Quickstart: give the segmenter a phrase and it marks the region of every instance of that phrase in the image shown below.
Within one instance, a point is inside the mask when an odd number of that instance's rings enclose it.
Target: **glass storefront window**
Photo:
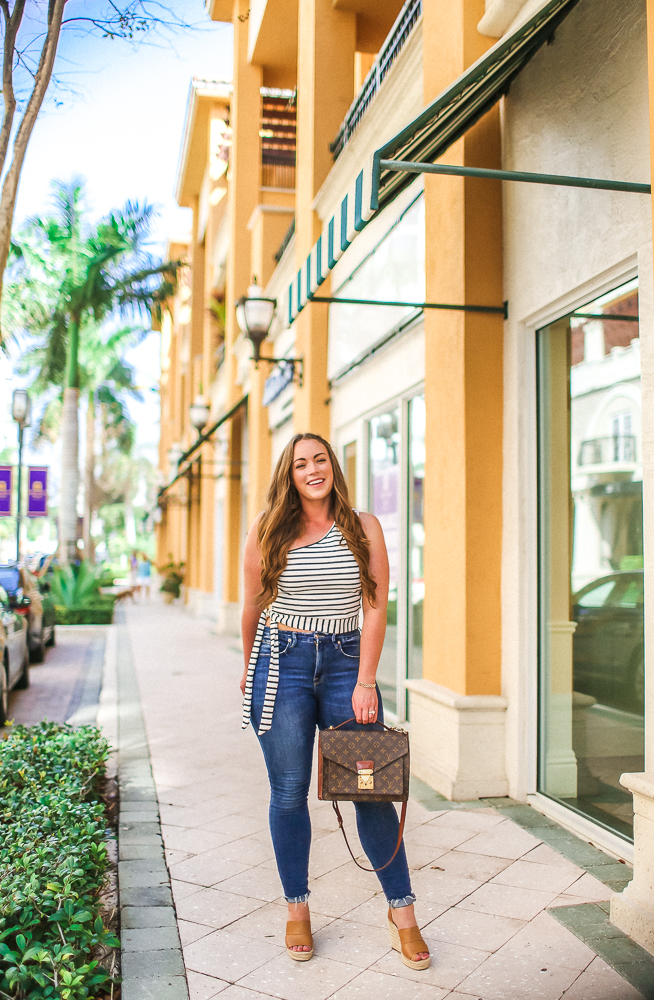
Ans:
[[[395,408],[370,420],[369,488],[369,509],[379,520],[384,533],[388,553],[390,573],[386,636],[377,674],[377,678],[386,708],[397,714],[397,646],[398,586],[400,566],[400,448],[399,409]]]
[[[390,302],[423,302],[425,295],[425,228],[424,199],[421,194],[404,212],[370,254],[332,294],[344,298],[384,300]],[[329,308],[329,330],[328,377],[335,377],[400,323],[416,312],[415,308],[404,306],[377,306],[373,308],[363,305],[332,303]]]
[[[424,543],[425,539],[424,516],[425,436],[425,396],[420,394],[409,401],[409,466],[408,499],[408,649],[407,677],[412,678],[422,678],[423,642],[424,568]]]
[[[344,447],[344,456],[343,469],[348,489],[349,500],[351,505],[356,508],[357,504],[357,444],[355,440]]]
[[[539,616],[540,710],[539,790],[629,839],[633,837],[632,796],[619,784],[620,773],[644,770],[644,664],[641,388],[637,282],[631,282],[588,304],[538,333],[539,433],[539,547],[540,601]]]

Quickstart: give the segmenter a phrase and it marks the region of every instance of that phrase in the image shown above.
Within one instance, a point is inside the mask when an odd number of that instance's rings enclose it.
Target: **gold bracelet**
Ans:
[[[376,683],[369,684],[361,681],[357,681],[358,686],[362,686],[364,688],[371,689],[375,689],[376,687]]]

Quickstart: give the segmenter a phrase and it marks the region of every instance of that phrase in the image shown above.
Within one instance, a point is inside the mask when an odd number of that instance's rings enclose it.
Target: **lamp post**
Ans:
[[[261,345],[268,335],[274,318],[277,303],[275,299],[266,298],[262,295],[262,291],[255,278],[252,285],[248,289],[248,295],[240,298],[236,305],[236,315],[237,323],[241,331],[252,343],[254,350],[252,359],[257,367],[260,361],[273,365],[284,363],[291,366],[294,377],[297,370],[299,376],[298,384],[302,386],[303,364],[303,358],[274,358],[261,356]]]
[[[210,407],[205,401],[203,395],[198,394],[189,409],[190,420],[200,436],[208,420],[210,412]]]
[[[177,472],[177,466],[181,457],[184,452],[183,446],[178,442],[174,442],[168,450],[167,455],[170,467],[171,474],[174,476]]]
[[[20,549],[22,484],[22,461],[23,433],[25,428],[31,426],[31,401],[27,391],[23,389],[15,389],[12,395],[12,417],[18,425],[18,465],[17,488],[16,527],[16,562],[20,563]]]
[[[268,335],[274,316],[276,305],[276,300],[263,297],[262,290],[255,280],[248,290],[248,294],[238,300],[236,307],[236,315],[238,326],[253,344],[254,350],[253,359],[256,365],[262,359],[260,352],[261,345]]]

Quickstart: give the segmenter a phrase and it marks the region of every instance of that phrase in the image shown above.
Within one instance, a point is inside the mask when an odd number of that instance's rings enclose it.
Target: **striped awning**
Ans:
[[[415,179],[413,173],[380,169],[380,161],[391,159],[424,163],[436,161],[485,114],[490,110],[507,91],[511,83],[540,48],[553,37],[555,30],[580,0],[551,0],[507,38],[500,40],[397,135],[375,152],[358,176],[352,188],[341,201],[340,209],[324,226],[322,233],[288,290],[288,319],[290,324],[316,293],[329,273],[359,232],[364,228],[376,212],[382,210]]]

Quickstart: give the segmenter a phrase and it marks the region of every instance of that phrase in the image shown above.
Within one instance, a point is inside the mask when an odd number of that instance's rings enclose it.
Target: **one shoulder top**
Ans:
[[[340,634],[353,631],[358,627],[362,591],[359,567],[338,526],[334,523],[326,535],[314,543],[289,550],[287,557],[287,564],[278,581],[278,595],[276,601],[263,611],[260,617],[248,667],[243,706],[243,728],[247,727],[251,714],[253,680],[266,621],[270,619],[271,651],[269,670],[259,730],[259,735],[270,730],[279,678],[279,650],[278,623],[306,631]]]

